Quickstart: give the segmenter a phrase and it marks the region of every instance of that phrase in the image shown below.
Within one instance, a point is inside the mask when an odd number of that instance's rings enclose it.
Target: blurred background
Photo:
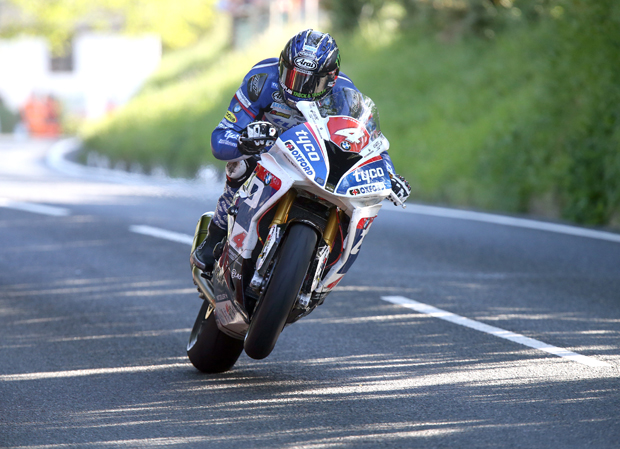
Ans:
[[[79,136],[83,142],[82,161],[147,172],[163,170],[170,175],[192,177],[207,165],[222,166],[210,153],[210,136],[245,74],[258,60],[278,56],[286,41],[301,29],[314,28],[332,33],[342,51],[342,69],[380,108],[382,128],[391,145],[390,152],[397,168],[413,185],[413,201],[558,219],[594,226],[620,228],[620,2],[613,0],[254,0],[0,0],[0,121],[2,133],[12,133],[16,139]]]

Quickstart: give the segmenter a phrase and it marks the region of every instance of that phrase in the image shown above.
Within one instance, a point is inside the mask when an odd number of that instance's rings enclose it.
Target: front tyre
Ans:
[[[294,305],[310,265],[318,239],[317,233],[307,225],[299,224],[293,224],[289,229],[281,248],[271,279],[265,293],[253,315],[244,343],[244,348],[248,356],[255,359],[263,359],[271,353]]]
[[[227,371],[233,367],[243,350],[243,340],[239,340],[231,337],[225,334],[218,329],[213,308],[207,299],[205,300],[196,319],[195,323],[192,330],[187,348],[187,354],[192,364],[199,370],[206,373],[219,373]]]

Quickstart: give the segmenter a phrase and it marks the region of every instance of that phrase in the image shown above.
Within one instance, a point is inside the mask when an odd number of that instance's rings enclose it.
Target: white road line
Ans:
[[[0,381],[17,381],[32,380],[53,379],[71,377],[79,377],[97,375],[115,374],[138,373],[163,370],[181,368],[187,368],[192,366],[188,363],[174,363],[172,364],[159,365],[139,366],[127,367],[107,368],[89,369],[34,373],[16,374],[0,375]]]
[[[620,243],[620,234],[577,227],[573,226],[551,223],[519,218],[483,213],[462,210],[412,204],[408,204],[405,212],[423,215],[450,218],[483,222],[502,225],[546,231],[570,235],[597,239]]]
[[[47,215],[52,216],[66,216],[70,215],[70,211],[65,208],[44,205],[40,204],[24,202],[15,201],[8,199],[4,198],[0,198],[0,207],[10,208],[12,209]]]
[[[134,225],[129,228],[131,232],[168,240],[181,243],[192,245],[193,241],[193,236],[188,235],[167,230],[144,225]]]
[[[483,332],[502,338],[536,349],[583,364],[594,367],[608,367],[612,365],[593,358],[581,355],[559,347],[553,346],[537,340],[515,333],[460,316],[452,313],[426,304],[400,296],[384,296],[381,298],[385,301],[408,308],[427,315]]]
[[[607,363],[561,348],[509,331],[466,318],[441,309],[400,296],[382,296],[383,300],[389,302],[438,318],[473,329],[493,335],[514,342],[586,365],[594,367],[607,367],[612,366]],[[149,226],[142,225],[140,226],[131,226],[130,230],[137,233],[191,245],[194,241],[192,236]]]

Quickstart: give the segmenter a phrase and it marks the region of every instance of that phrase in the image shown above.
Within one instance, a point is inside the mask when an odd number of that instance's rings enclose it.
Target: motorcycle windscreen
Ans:
[[[285,153],[288,159],[297,166],[298,170],[315,183],[322,187],[325,186],[329,170],[327,159],[316,133],[312,127],[307,124],[301,124],[290,129],[283,133],[280,137],[287,149]]]

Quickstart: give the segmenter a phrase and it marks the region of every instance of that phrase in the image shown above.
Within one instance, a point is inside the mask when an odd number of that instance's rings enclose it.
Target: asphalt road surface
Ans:
[[[620,235],[577,228],[411,205],[404,212],[387,203],[376,220],[357,261],[343,282],[312,315],[285,329],[272,354],[260,362],[242,355],[232,372],[207,376],[196,371],[185,356],[186,343],[200,303],[189,273],[189,242],[199,215],[213,206],[222,186],[216,179],[184,184],[135,176],[113,176],[63,163],[44,141],[15,142],[6,136],[0,140],[0,446],[37,448],[186,447],[250,448],[437,447],[619,448],[620,440]]]

